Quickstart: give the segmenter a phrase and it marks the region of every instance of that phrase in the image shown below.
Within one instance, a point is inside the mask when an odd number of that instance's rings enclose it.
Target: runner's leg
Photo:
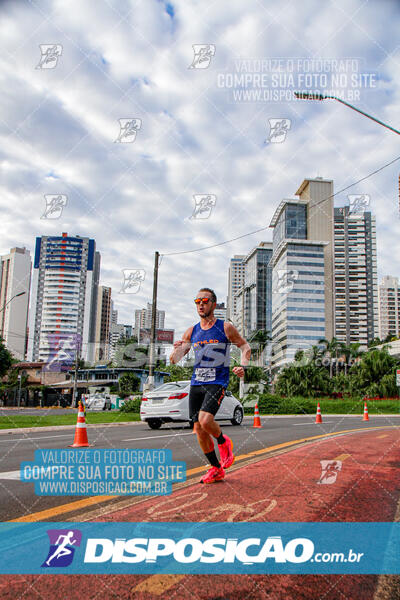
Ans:
[[[214,445],[213,436],[200,424],[200,414],[203,421],[204,414],[207,420],[209,416],[213,419],[212,415],[201,410],[200,409],[204,403],[206,394],[209,392],[209,386],[191,386],[189,397],[189,414],[191,419],[194,423],[194,432],[196,433],[199,445],[206,457],[209,463],[214,467],[220,468],[221,466],[214,449]]]
[[[227,435],[223,435],[219,424],[214,420],[225,394],[225,387],[218,385],[207,385],[207,392],[198,417],[201,427],[209,434],[217,439],[220,456],[220,463],[223,468],[229,468],[233,463],[235,459],[233,452],[233,442]]]

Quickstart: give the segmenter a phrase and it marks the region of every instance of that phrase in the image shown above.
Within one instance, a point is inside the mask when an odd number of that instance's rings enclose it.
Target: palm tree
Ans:
[[[383,341],[378,337],[376,338],[375,338],[371,341],[368,344],[368,348],[372,348],[378,345],[384,344],[383,343]]]
[[[355,342],[357,343],[351,343],[349,347],[349,360],[355,359],[354,360],[355,363],[364,353],[364,351],[360,350],[361,343]]]
[[[249,342],[258,342],[258,348],[256,352],[257,362],[262,362],[261,358],[265,348],[270,340],[272,339],[270,336],[268,331],[264,329],[259,329],[254,332],[250,337]]]
[[[355,368],[355,380],[358,386],[358,391],[362,391],[372,395],[383,395],[384,388],[395,385],[395,370],[398,365],[398,361],[388,353],[387,347],[380,349],[373,349],[365,353],[359,363]],[[381,384],[384,379],[384,385]]]
[[[309,356],[312,363],[315,364],[318,359],[322,357],[322,352],[320,346],[316,345],[314,345],[309,348],[307,352]]]
[[[319,345],[325,346],[324,354],[328,353],[330,358],[330,365],[329,369],[330,377],[331,379],[333,375],[333,357],[335,354],[336,360],[336,374],[337,372],[337,355],[341,342],[338,341],[336,337],[332,337],[331,341],[327,340],[328,339],[323,338],[318,341]]]

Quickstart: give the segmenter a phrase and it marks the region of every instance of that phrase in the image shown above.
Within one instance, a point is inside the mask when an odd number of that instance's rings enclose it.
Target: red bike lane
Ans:
[[[104,515],[98,520],[123,522],[161,521],[230,522],[248,521],[307,522],[331,522],[391,521],[395,519],[400,497],[399,465],[400,461],[400,429],[380,428],[316,440],[295,449],[289,449],[270,457],[236,463],[227,472],[225,480],[211,485],[202,485],[197,482],[201,475],[167,497],[152,498]],[[69,599],[131,598],[142,600],[168,599],[173,600],[291,600],[339,600],[343,599],[384,600],[382,581],[378,582],[378,576],[328,575],[164,575],[92,575],[78,576],[46,575],[3,576],[0,588],[0,598],[52,598],[57,594]]]

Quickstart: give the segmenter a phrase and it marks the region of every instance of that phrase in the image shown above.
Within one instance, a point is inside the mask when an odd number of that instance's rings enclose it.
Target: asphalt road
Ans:
[[[11,433],[0,435],[0,520],[5,521],[18,518],[81,499],[81,497],[35,496],[33,484],[19,481],[19,470],[21,461],[33,461],[35,449],[67,448],[73,441],[74,428],[70,430],[58,430],[28,433],[21,429]],[[252,428],[253,417],[246,417],[242,426],[238,427],[222,423],[223,431],[233,439],[235,455],[245,454],[284,442],[323,434],[352,429],[361,429],[369,427],[400,426],[400,415],[371,417],[369,422],[363,422],[361,416],[325,416],[322,424],[315,424],[315,415],[282,417],[274,416],[261,418],[262,429]],[[173,450],[173,459],[185,461],[188,470],[205,465],[205,459],[198,446],[197,440],[188,426],[175,426],[165,425],[159,430],[151,430],[145,423],[133,423],[128,425],[112,426],[102,425],[88,428],[89,442],[96,448],[113,448],[162,449],[167,448]]]

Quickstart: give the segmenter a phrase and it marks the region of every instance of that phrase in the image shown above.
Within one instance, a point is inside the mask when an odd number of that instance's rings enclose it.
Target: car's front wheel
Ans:
[[[241,424],[243,420],[243,411],[241,408],[237,407],[236,407],[234,412],[233,417],[231,420],[232,425],[233,425],[237,426]]]
[[[161,419],[149,419],[147,422],[148,426],[152,429],[158,429],[161,427],[162,423]]]

